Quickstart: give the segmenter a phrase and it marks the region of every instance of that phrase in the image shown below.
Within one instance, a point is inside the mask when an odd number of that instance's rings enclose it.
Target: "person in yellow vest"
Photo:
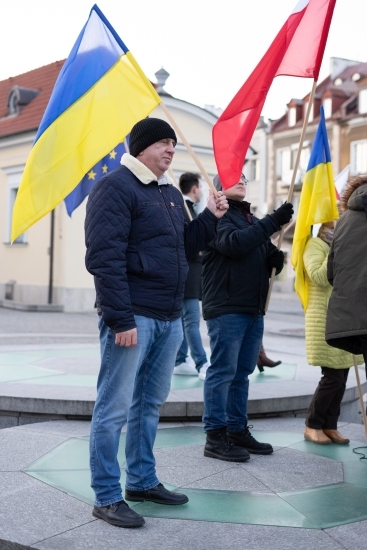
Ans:
[[[325,330],[328,302],[333,288],[327,280],[327,260],[334,233],[333,222],[328,222],[321,225],[317,237],[311,239],[307,242],[303,257],[304,266],[308,288],[308,302],[305,315],[306,327],[306,351],[308,363],[312,365],[321,366],[322,376],[310,403],[306,416],[304,438],[318,444],[348,444],[350,440],[341,435],[337,429],[337,424],[340,413],[341,402],[345,391],[349,370],[353,363],[352,355],[345,351],[329,346],[325,340]]]

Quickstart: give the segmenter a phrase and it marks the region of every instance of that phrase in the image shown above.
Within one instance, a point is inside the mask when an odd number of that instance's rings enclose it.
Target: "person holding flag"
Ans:
[[[338,217],[336,195],[323,107],[320,107],[320,121],[316,134],[302,188],[292,249],[292,263],[295,270],[295,289],[305,310],[306,332],[306,349],[308,364],[321,366],[322,376],[313,396],[306,415],[304,438],[318,444],[346,444],[350,442],[337,431],[337,423],[340,412],[340,406],[345,391],[349,368],[354,363],[351,354],[330,348],[325,341],[325,328],[328,303],[332,288],[327,279],[327,266],[328,256],[334,233],[334,222]],[[312,225],[322,223],[317,237],[311,238]]]
[[[259,219],[251,214],[249,202],[244,201],[246,195],[247,179],[241,174],[240,182],[224,191],[229,203],[229,209],[218,225],[217,236],[203,252],[203,268],[202,273],[203,291],[202,302],[203,316],[207,323],[211,352],[210,365],[206,374],[204,386],[204,410],[203,419],[206,436],[204,456],[232,462],[244,462],[250,459],[250,453],[265,455],[273,453],[271,444],[259,442],[251,435],[247,420],[247,407],[249,384],[249,376],[255,369],[262,342],[266,299],[272,267],[278,273],[283,269],[284,254],[271,243],[270,236],[291,220],[293,212],[292,203],[285,203],[271,214]],[[220,180],[217,175],[213,180],[218,190],[222,189]]]

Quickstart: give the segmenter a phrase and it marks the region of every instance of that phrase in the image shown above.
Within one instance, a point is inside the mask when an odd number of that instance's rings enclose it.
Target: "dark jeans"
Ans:
[[[246,314],[225,314],[207,320],[208,333],[210,338],[211,356],[210,365],[207,371],[204,387],[204,410],[203,421],[205,425],[205,431],[216,430],[227,426],[230,431],[234,432],[243,430],[247,423],[247,406],[249,386],[248,376],[252,374],[255,368],[262,341],[264,324],[263,316],[258,316]]]
[[[349,368],[343,369],[335,369],[327,367],[321,367],[322,375],[321,379],[312,398],[311,402],[306,415],[306,426],[315,429],[337,429],[337,423],[340,413],[340,406],[345,391]]]

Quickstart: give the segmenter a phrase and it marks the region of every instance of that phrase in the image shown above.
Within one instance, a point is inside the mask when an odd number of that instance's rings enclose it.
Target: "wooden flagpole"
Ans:
[[[306,115],[303,126],[296,158],[289,190],[287,200],[286,202],[291,202],[293,194],[295,182],[304,140],[307,127],[308,123],[309,116],[313,102],[316,89],[317,85],[317,81],[314,81],[310,95]],[[274,267],[272,270],[269,286],[269,289],[266,301],[265,308],[265,313],[268,309],[269,303],[273,285],[276,270]],[[285,230],[286,225],[283,225],[281,229],[277,245],[278,250],[281,247]]]
[[[361,387],[359,373],[356,357],[353,353],[353,359],[355,370],[356,377],[359,396],[360,405],[363,421],[366,436],[367,438],[367,420],[365,406],[363,400],[362,390]]]
[[[168,173],[171,178],[173,181],[176,188],[182,193],[179,187],[179,185],[173,171],[171,167],[168,168]],[[193,219],[190,211],[185,200],[184,201],[185,210],[187,214],[190,221]]]
[[[217,191],[211,179],[207,173],[204,167],[189,143],[178,126],[170,113],[165,105],[162,100],[160,104],[163,111],[183,143],[199,169],[209,186],[209,187],[213,192],[215,197],[217,197]]]

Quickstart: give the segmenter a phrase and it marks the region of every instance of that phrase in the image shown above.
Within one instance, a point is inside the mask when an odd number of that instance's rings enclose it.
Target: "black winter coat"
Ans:
[[[204,319],[214,318],[220,315],[233,313],[242,314],[265,315],[264,311],[269,285],[269,278],[271,274],[271,268],[268,263],[268,257],[276,248],[271,242],[269,237],[280,228],[272,217],[268,215],[260,220],[249,214],[249,203],[236,201],[228,199],[229,209],[219,223],[217,230],[217,236],[203,252],[203,267],[202,271],[203,293],[202,303]]]
[[[201,299],[201,281],[202,259],[202,254],[201,252],[193,259],[188,261],[189,269],[188,275],[186,280],[184,294],[184,298],[191,299]],[[190,212],[192,219],[196,219],[197,214],[194,208],[194,203],[189,200],[185,200],[187,206]],[[192,222],[189,218],[185,208],[184,212],[185,218],[188,223]]]
[[[134,314],[162,320],[174,320],[181,317],[184,285],[188,270],[186,257],[193,258],[214,238],[218,219],[207,209],[188,226],[184,219],[182,194],[171,185],[158,185],[157,180],[144,185],[126,166],[121,166],[99,181],[92,190],[88,199],[85,225],[86,243],[86,268],[94,277],[98,312],[103,315],[104,320],[114,333],[130,330],[136,327]]]

